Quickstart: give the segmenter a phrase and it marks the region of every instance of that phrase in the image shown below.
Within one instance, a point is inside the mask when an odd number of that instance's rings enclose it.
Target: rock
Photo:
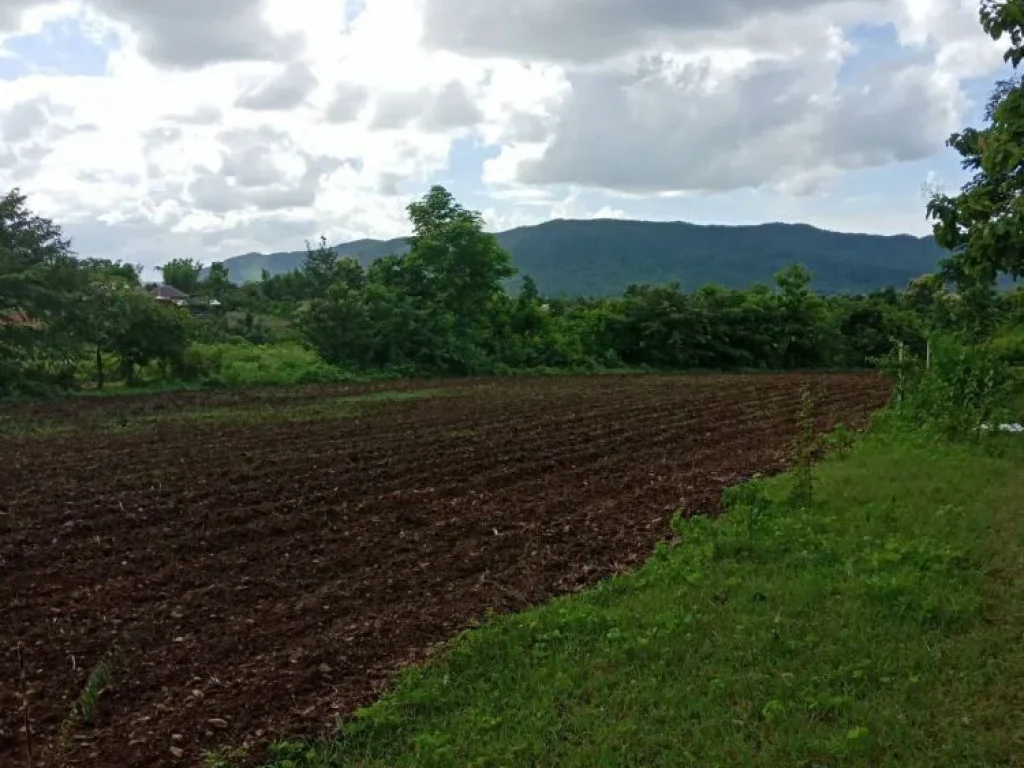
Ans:
[[[183,736],[182,734],[174,733],[176,734],[172,734],[170,738],[174,742],[178,742],[182,741],[184,737]]]
[[[208,724],[213,727],[219,729],[226,729],[228,726],[228,722],[221,718],[212,718],[208,720]]]
[[[333,671],[331,666],[325,663],[319,664],[319,670],[321,673],[328,674]]]
[[[177,759],[181,759],[184,754],[184,750],[176,746],[172,746],[170,749],[172,756]]]

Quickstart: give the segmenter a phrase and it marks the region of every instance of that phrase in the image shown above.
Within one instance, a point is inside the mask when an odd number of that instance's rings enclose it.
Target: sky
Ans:
[[[152,266],[186,256],[208,263],[242,253],[296,250],[322,234],[332,242],[407,234],[406,205],[440,182],[465,206],[481,211],[493,231],[558,218],[625,218],[735,224],[790,220],[842,231],[926,234],[925,189],[953,191],[965,181],[955,153],[944,146],[950,133],[978,122],[992,83],[1008,74],[999,45],[980,31],[977,0],[472,0],[4,0],[0,6],[0,193],[18,187],[34,211],[61,224],[78,254]]]

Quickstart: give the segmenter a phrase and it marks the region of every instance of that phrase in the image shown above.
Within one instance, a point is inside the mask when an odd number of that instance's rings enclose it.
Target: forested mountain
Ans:
[[[660,284],[678,282],[689,291],[712,283],[729,288],[745,288],[757,282],[770,283],[774,274],[791,263],[801,263],[814,273],[813,288],[826,293],[848,292],[857,293],[891,286],[903,289],[912,278],[934,271],[943,252],[930,237],[886,236],[830,232],[807,225],[774,223],[754,226],[729,226],[605,219],[601,220],[557,220],[498,233],[501,244],[510,251],[519,273],[532,275],[543,295],[618,295],[632,283]],[[305,257],[305,250],[287,253],[249,254],[225,260],[232,281],[258,280],[264,268],[273,275],[299,268]],[[404,238],[384,241],[365,239],[337,245],[338,252],[367,264],[380,257],[408,250]]]

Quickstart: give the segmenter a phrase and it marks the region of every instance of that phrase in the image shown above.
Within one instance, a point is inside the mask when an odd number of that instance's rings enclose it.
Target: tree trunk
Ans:
[[[104,386],[104,375],[102,355],[101,347],[97,344],[95,351],[96,368],[97,388],[98,390],[102,390]]]

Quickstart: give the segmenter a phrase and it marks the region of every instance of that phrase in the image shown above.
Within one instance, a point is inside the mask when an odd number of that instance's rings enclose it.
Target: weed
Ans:
[[[852,449],[856,441],[857,437],[856,433],[850,430],[843,423],[837,423],[832,430],[823,437],[822,444],[826,452],[831,455],[844,456],[848,455]]]
[[[110,678],[110,671],[106,661],[99,663],[91,672],[77,702],[77,711],[82,721],[87,727],[95,726],[98,701],[100,696],[109,684]]]
[[[768,495],[765,482],[760,475],[755,475],[752,479],[740,485],[726,489],[723,494],[723,507],[727,514],[738,516],[743,520],[748,537],[752,542],[756,530],[772,510],[774,503]]]
[[[94,727],[97,721],[99,698],[111,682],[111,661],[114,651],[112,650],[92,669],[78,698],[69,713],[62,722],[59,729],[55,752],[58,764],[67,753],[75,731],[79,724],[89,728]]]
[[[796,463],[793,473],[793,482],[788,502],[793,509],[810,509],[814,499],[814,487],[813,466],[816,452],[819,444],[815,429],[814,414],[814,396],[810,389],[804,389],[798,414],[799,430],[796,451]]]

